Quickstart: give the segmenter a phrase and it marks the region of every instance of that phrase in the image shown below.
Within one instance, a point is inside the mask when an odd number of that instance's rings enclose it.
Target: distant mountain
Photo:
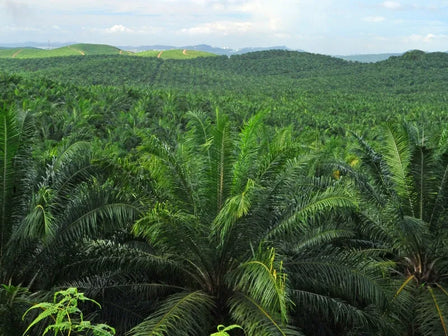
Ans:
[[[42,42],[33,42],[29,41],[31,42],[15,43],[2,43],[0,47],[1,48],[3,49],[8,48],[32,48],[49,49],[53,49],[63,47],[77,43],[75,42],[52,42],[50,41],[46,43]]]
[[[274,50],[280,50],[306,52],[300,49],[296,50],[291,49],[285,46],[259,47],[248,47],[239,49],[235,49],[223,47],[216,47],[205,44],[180,46],[162,45],[127,46],[116,46],[118,47],[109,46],[112,50],[104,50],[104,48],[100,51],[93,51],[93,54],[112,54],[117,52],[114,49],[136,53],[154,50],[160,51],[173,50],[191,50],[215,54],[216,55],[227,55],[225,56],[239,55],[252,52]],[[50,42],[47,43],[41,42],[5,43],[0,45],[0,49],[5,53],[4,49],[22,49],[37,48],[47,50],[59,49],[64,47],[75,46],[101,46],[97,44],[77,44],[74,42]],[[377,54],[366,54],[344,55],[334,55],[333,57],[339,58],[348,61],[366,63],[372,63],[386,60],[393,56],[400,56],[405,53],[379,53]],[[92,54],[91,50],[87,50],[84,54]],[[50,52],[47,57],[53,56]],[[20,56],[24,56],[28,53],[24,53]],[[64,54],[68,54],[64,50]]]
[[[292,50],[284,46],[262,47],[249,47],[240,49],[236,49],[216,47],[204,44],[188,46],[178,46],[160,45],[140,46],[136,47],[128,46],[119,46],[120,49],[134,52],[138,52],[152,50],[164,50],[183,49],[201,51],[215,54],[220,55],[227,55],[225,56],[237,55],[252,52],[270,50]]]

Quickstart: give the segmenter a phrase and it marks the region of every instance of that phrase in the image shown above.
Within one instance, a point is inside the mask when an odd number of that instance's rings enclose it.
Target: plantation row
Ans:
[[[445,55],[412,52],[377,64],[363,65],[317,56],[276,51],[250,54],[227,59],[219,57],[186,61],[139,60],[127,63],[110,56],[1,61],[0,69],[21,74],[0,74],[0,159],[1,178],[0,287],[0,334],[19,335],[39,335],[56,322],[49,317],[31,326],[41,312],[51,313],[54,292],[76,295],[75,288],[100,304],[79,302],[85,320],[97,329],[72,329],[72,334],[110,335],[112,326],[118,335],[210,335],[221,325],[240,325],[227,333],[234,335],[447,335],[448,293],[448,198],[448,131],[446,127]],[[192,76],[189,80],[200,84],[190,89],[174,77],[184,71]],[[303,61],[300,79],[291,74],[305,55],[309,63]],[[113,82],[128,72],[131,85]],[[69,326],[82,325],[78,315]],[[203,81],[203,75],[213,79],[210,86]],[[138,81],[147,75],[149,86]],[[285,63],[289,73],[278,72]],[[92,85],[94,80],[101,80],[103,85]]]

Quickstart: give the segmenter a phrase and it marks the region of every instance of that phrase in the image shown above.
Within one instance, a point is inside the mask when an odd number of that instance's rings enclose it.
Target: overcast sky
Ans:
[[[41,43],[68,42],[103,43],[119,46],[134,46],[159,44],[179,46],[202,44],[229,48],[280,46],[327,54],[342,54],[398,52],[414,49],[429,51],[448,51],[448,0],[406,0],[388,1],[366,0],[118,0],[0,0],[0,44],[32,41]]]

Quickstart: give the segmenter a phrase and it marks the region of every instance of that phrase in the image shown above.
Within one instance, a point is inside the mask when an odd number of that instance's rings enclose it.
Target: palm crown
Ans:
[[[353,199],[344,185],[331,178],[317,178],[309,175],[310,165],[307,150],[294,142],[289,129],[282,130],[270,139],[264,133],[263,112],[254,116],[237,132],[225,116],[217,112],[214,124],[204,114],[189,112],[186,133],[173,149],[155,137],[141,136],[144,138],[134,175],[141,175],[150,185],[152,204],[146,214],[134,224],[133,231],[140,241],[125,239],[121,242],[101,241],[92,242],[92,248],[84,252],[83,265],[90,263],[96,273],[95,277],[91,274],[77,284],[82,287],[114,290],[125,287],[145,298],[146,304],[133,308],[147,317],[131,331],[131,335],[202,335],[215,329],[216,325],[236,323],[242,326],[248,335],[286,335],[301,334],[288,323],[293,301],[299,316],[303,309],[320,315],[323,320],[340,308],[345,307],[337,319],[339,323],[366,327],[371,322],[364,310],[367,302],[381,301],[381,289],[372,283],[372,278],[360,268],[355,271],[360,254],[341,251],[336,257],[332,254],[336,249],[332,242],[352,237],[351,233],[331,220],[332,215],[325,216],[326,210],[332,210],[338,217],[338,210],[354,207]],[[328,221],[327,225],[321,225],[319,215]],[[336,279],[342,279],[346,285],[334,284]]]
[[[377,247],[384,249],[386,258],[395,262],[392,277],[398,282],[393,300],[405,300],[406,308],[401,318],[407,325],[409,335],[447,335],[447,331],[448,293],[446,289],[448,278],[448,253],[447,221],[448,211],[446,206],[448,199],[448,158],[446,134],[442,134],[436,143],[430,143],[421,130],[406,124],[395,128],[390,127],[386,128],[382,151],[378,152],[361,139],[363,169],[370,173],[370,180],[362,182],[358,179],[362,192],[370,206],[365,206],[362,214],[364,231]]]

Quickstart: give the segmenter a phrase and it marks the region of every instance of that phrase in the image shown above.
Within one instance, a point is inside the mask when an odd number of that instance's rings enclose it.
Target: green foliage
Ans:
[[[335,135],[341,133],[341,126],[362,132],[371,130],[384,121],[405,119],[424,122],[439,129],[440,122],[446,119],[445,94],[447,55],[442,53],[422,54],[418,61],[403,56],[372,64],[352,63],[328,56],[286,51],[267,51],[229,57],[201,57],[193,59],[164,60],[156,57],[131,57],[120,55],[92,55],[85,49],[86,56],[22,59],[0,59],[0,70],[34,76],[33,80],[40,76],[64,83],[70,83],[82,86],[98,85],[139,88],[145,92],[149,90],[164,90],[184,93],[197,102],[198,96],[203,99],[203,104],[212,104],[211,112],[218,106],[224,112],[246,119],[256,111],[266,109],[271,110],[267,120],[274,126],[293,125],[297,134],[314,130]],[[183,116],[188,109],[175,109],[177,116]],[[153,120],[157,124],[162,124],[158,114]],[[117,105],[116,112],[122,112]],[[147,111],[152,116],[154,111]],[[187,57],[180,52],[181,57]]]
[[[35,309],[43,310],[31,323],[22,335],[28,335],[30,330],[43,321],[50,320],[50,324],[45,329],[42,334],[43,335],[53,331],[55,336],[59,335],[71,335],[69,334],[83,335],[108,336],[115,335],[115,329],[105,324],[91,324],[90,321],[85,321],[82,312],[78,306],[78,302],[91,302],[102,308],[96,301],[88,298],[82,293],[78,292],[77,288],[68,288],[68,289],[56,292],[53,298],[53,302],[42,302],[34,305],[24,313],[23,318],[31,311]]]
[[[11,284],[2,284],[0,288],[0,334],[4,335],[15,336],[22,335],[26,327],[22,320],[22,316],[27,309],[32,305],[32,296],[28,289],[20,286],[15,286]]]
[[[218,325],[217,328],[218,331],[215,333],[209,335],[211,336],[229,336],[231,335],[227,332],[234,329],[243,329],[238,325],[234,325],[236,324],[228,326],[227,327],[223,325]]]
[[[388,127],[384,133],[383,154],[362,143],[363,150],[362,165],[368,167],[372,175],[366,182],[369,186],[360,185],[363,190],[362,194],[368,203],[364,205],[362,231],[376,246],[387,252],[387,258],[391,260],[391,272],[392,283],[396,284],[396,289],[393,295],[393,301],[403,300],[407,305],[399,313],[405,329],[410,330],[416,329],[417,335],[446,335],[447,311],[448,296],[446,289],[448,285],[446,281],[448,275],[445,261],[448,254],[445,219],[447,215],[446,208],[441,206],[441,200],[446,198],[446,179],[447,163],[446,146],[435,147],[422,130],[406,124],[395,128]],[[372,199],[380,201],[369,202]]]
[[[146,57],[155,57],[163,59],[173,59],[177,60],[186,59],[191,59],[199,57],[213,57],[217,55],[207,52],[200,51],[194,50],[179,50],[164,50],[163,51],[153,50],[145,51],[136,53],[135,56]]]
[[[285,51],[269,51],[236,56],[187,59],[163,59],[169,52],[156,57],[131,57],[117,54],[121,51],[98,45],[79,45],[53,52],[78,56],[20,59],[37,50],[7,51],[14,59],[0,59],[0,75],[1,233],[0,279],[8,285],[0,289],[0,309],[6,312],[0,319],[6,335],[20,334],[26,329],[20,315],[54,288],[78,287],[104,306],[100,312],[91,304],[82,305],[84,314],[92,323],[107,321],[117,327],[117,334],[158,335],[210,335],[218,324],[239,324],[247,335],[445,335],[447,308],[447,183],[448,179],[446,113],[447,54],[414,51],[373,64],[351,63],[327,56]],[[33,332],[45,331],[44,322],[33,325]],[[350,138],[350,129],[360,136]],[[181,51],[173,51],[177,56],[186,57]],[[387,120],[385,129],[376,126]],[[414,122],[400,125],[402,119]],[[237,327],[231,333],[243,334]]]

